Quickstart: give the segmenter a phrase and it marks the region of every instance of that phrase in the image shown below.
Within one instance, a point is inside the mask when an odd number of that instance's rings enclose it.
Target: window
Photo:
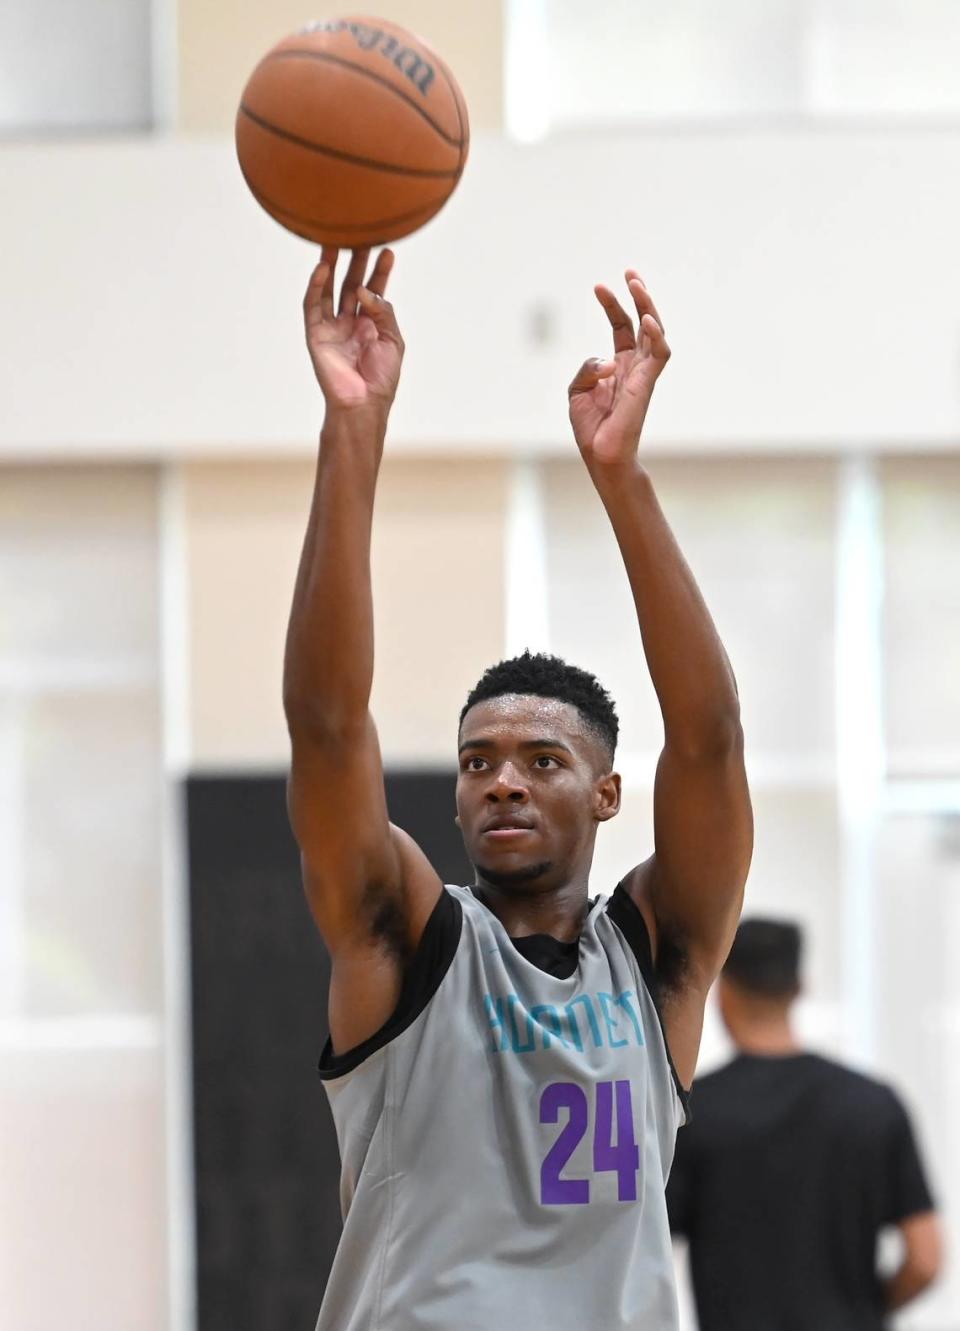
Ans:
[[[601,0],[587,8],[573,0],[510,0],[507,8],[506,125],[518,139],[535,139],[550,131],[580,126],[633,124],[658,121],[766,120],[800,116],[910,117],[960,114],[960,7],[952,0],[723,0],[672,0],[668,5],[650,0]]]
[[[9,136],[62,131],[142,130],[153,125],[154,91],[152,43],[153,5],[150,0],[8,0],[0,9],[0,134]]]

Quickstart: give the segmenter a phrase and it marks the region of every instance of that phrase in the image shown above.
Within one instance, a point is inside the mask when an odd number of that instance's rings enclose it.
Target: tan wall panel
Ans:
[[[271,4],[232,0],[181,0],[178,19],[179,72],[179,128],[193,132],[231,132],[240,92],[255,64],[272,45],[313,18],[369,12],[362,9],[331,10],[329,6],[312,5],[303,0],[276,0]],[[399,23],[433,45],[451,67],[463,89],[474,129],[499,129],[502,123],[502,56],[503,36],[501,6],[493,0],[458,0],[453,5],[442,0],[378,0],[373,9],[377,16]]]
[[[378,495],[373,554],[377,657],[373,704],[386,759],[401,763],[454,760],[456,717],[464,695],[486,665],[503,653],[503,537],[506,465],[495,461],[386,461]],[[289,751],[281,704],[282,657],[288,611],[312,488],[313,464],[288,461],[273,463],[203,463],[182,469],[188,588],[191,756],[195,768],[285,766]]]
[[[286,759],[287,745],[281,699],[281,673],[285,628],[310,496],[313,468],[309,462],[202,464],[187,466],[182,471],[187,567],[189,633],[190,749],[194,766],[273,765]]]
[[[374,583],[377,649],[373,704],[385,757],[394,762],[437,761],[455,763],[457,717],[466,695],[485,667],[504,655],[504,530],[508,465],[498,461],[422,461],[397,462],[384,469],[374,528]]]

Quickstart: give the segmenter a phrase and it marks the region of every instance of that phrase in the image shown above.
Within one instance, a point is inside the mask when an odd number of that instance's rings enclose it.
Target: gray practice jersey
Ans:
[[[678,1327],[672,1256],[664,1190],[684,1109],[650,987],[649,943],[641,914],[622,888],[592,904],[567,977],[545,972],[522,954],[496,917],[466,888],[448,887],[441,896],[409,972],[395,1018],[375,1037],[340,1058],[326,1050],[320,1068],[331,1103],[342,1159],[341,1197],[344,1225],[316,1331],[665,1331]]]

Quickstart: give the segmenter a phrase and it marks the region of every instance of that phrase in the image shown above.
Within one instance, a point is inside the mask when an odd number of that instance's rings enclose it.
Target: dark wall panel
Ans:
[[[338,1152],[326,1098],[315,1069],[325,1037],[329,961],[309,914],[301,887],[298,854],[287,823],[284,776],[190,777],[186,790],[189,859],[199,1331],[311,1331],[339,1235]],[[419,841],[446,882],[471,881],[454,819],[452,772],[392,772],[386,780],[391,817]]]

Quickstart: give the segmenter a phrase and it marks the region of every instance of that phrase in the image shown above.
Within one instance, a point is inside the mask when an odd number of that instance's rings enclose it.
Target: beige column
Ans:
[[[243,87],[255,64],[271,46],[315,17],[351,16],[351,10],[331,12],[328,6],[305,7],[304,0],[273,0],[268,4],[246,0],[181,0],[178,13],[179,129],[189,132],[231,133],[237,104]],[[376,0],[375,15],[399,23],[428,42],[444,57],[462,87],[469,109],[472,129],[499,129],[502,123],[503,43],[502,6],[493,0]]]
[[[503,561],[507,464],[498,460],[387,460],[384,464],[378,493],[373,552],[376,652],[373,705],[386,761],[399,764],[454,763],[457,713],[465,695],[485,667],[503,654]],[[189,717],[191,765],[196,769],[284,768],[289,752],[281,701],[282,663],[286,623],[312,489],[313,464],[296,461],[260,462],[188,463],[180,474],[185,545],[189,655]]]

